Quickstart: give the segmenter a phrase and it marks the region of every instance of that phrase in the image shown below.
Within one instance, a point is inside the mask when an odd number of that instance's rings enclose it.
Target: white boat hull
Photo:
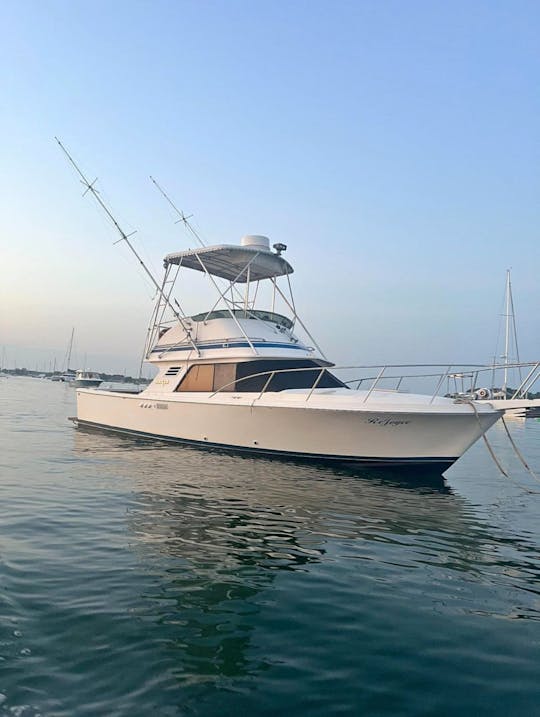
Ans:
[[[72,383],[75,388],[91,388],[99,386],[103,381],[100,379],[75,379]]]
[[[500,413],[485,409],[476,415],[471,406],[459,406],[445,412],[438,406],[420,411],[412,409],[390,410],[384,407],[356,403],[350,408],[335,409],[317,406],[316,398],[308,408],[304,396],[296,394],[267,394],[259,401],[255,395],[244,394],[214,397],[192,395],[168,398],[145,395],[123,395],[95,390],[77,390],[77,421],[79,425],[171,441],[225,448],[236,451],[347,463],[367,463],[373,465],[408,465],[433,464],[445,469],[461,456],[499,417]]]

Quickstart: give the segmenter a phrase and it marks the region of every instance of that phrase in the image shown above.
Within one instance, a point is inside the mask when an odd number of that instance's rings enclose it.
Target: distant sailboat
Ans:
[[[540,363],[526,365],[520,362],[515,313],[510,270],[506,271],[506,281],[504,305],[504,312],[501,316],[504,320],[504,353],[500,356],[502,364],[497,363],[497,359],[499,339],[498,339],[493,363],[492,380],[492,388],[480,388],[475,391],[475,399],[484,402],[491,402],[495,407],[505,409],[505,415],[509,415],[519,418],[534,417],[540,414],[540,399],[528,399],[528,393],[534,384],[540,377]],[[502,371],[503,375],[502,385],[498,387],[495,379],[496,371]],[[509,382],[512,371],[518,388],[509,388]],[[523,380],[522,370],[525,366],[530,369],[527,375]]]
[[[501,357],[504,365],[503,374],[503,384],[501,388],[494,396],[494,398],[508,399],[508,388],[509,366],[514,363],[520,364],[514,304],[512,292],[511,277],[510,268],[506,273],[505,306],[505,312],[502,316],[505,320],[505,331],[504,352]],[[518,386],[521,388],[522,379],[521,368],[518,366],[519,379]],[[520,396],[526,399],[526,392],[521,391]],[[515,356],[510,355],[513,350]],[[494,358],[494,364],[497,362]],[[496,354],[498,349],[497,345]]]
[[[64,363],[65,369],[63,373],[52,377],[52,381],[69,382],[74,381],[76,374],[74,370],[69,367],[71,359],[74,337],[74,328],[73,326],[68,346]]]
[[[9,377],[10,374],[5,371],[6,365],[7,365],[6,360],[6,356],[5,347],[2,347],[2,357],[0,369],[0,377]]]

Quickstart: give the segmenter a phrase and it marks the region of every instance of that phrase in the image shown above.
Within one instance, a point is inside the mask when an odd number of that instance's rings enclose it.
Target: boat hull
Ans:
[[[213,443],[150,433],[89,422],[73,417],[73,421],[79,428],[120,434],[137,438],[197,447],[206,450],[222,451],[239,455],[249,455],[322,464],[331,464],[341,466],[370,466],[376,468],[411,468],[424,467],[443,472],[449,468],[460,457],[420,457],[410,458],[388,457],[358,456],[346,456],[318,453],[303,453],[292,451],[283,451],[218,443]]]
[[[365,464],[375,466],[403,466],[430,465],[445,470],[463,454],[497,419],[500,414],[493,412],[477,415],[473,412],[427,413],[378,410],[332,410],[290,405],[254,405],[255,401],[212,403],[207,401],[152,399],[143,395],[122,395],[104,392],[79,390],[77,394],[77,421],[79,425],[149,438],[246,453],[352,465]]]
[[[102,383],[102,379],[76,379],[72,382],[75,388],[89,388],[98,387]]]

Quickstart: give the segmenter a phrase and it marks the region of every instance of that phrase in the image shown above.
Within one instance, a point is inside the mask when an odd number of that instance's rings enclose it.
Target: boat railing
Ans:
[[[363,401],[367,402],[375,391],[410,392],[402,388],[404,381],[433,379],[437,382],[435,388],[430,394],[430,405],[434,402],[446,380],[448,390],[445,394],[458,398],[474,398],[479,390],[486,390],[479,380],[481,376],[512,368],[528,368],[529,372],[518,388],[514,391],[512,398],[525,394],[540,376],[540,362],[522,362],[511,364],[488,365],[482,364],[398,364],[351,366],[335,366],[291,368],[277,369],[254,373],[228,382],[211,393],[210,398],[227,391],[234,391],[238,384],[258,378],[267,377],[261,389],[252,393],[259,393],[255,400],[259,400],[265,393],[272,392],[269,388],[276,375],[309,372],[317,374],[311,386],[303,387],[309,390],[305,398],[305,402],[309,401],[326,373],[333,375],[338,372],[351,371],[367,371],[366,375],[345,380],[338,377],[344,386],[358,390],[368,383]],[[381,386],[382,382],[396,382],[391,388]],[[418,369],[445,369],[438,371],[425,371],[418,374]],[[488,389],[485,398],[490,398],[492,389]],[[449,390],[453,381],[453,390]]]

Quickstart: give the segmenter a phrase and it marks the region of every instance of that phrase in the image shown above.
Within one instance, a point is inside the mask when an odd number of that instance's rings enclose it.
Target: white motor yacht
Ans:
[[[87,388],[95,387],[99,386],[102,382],[101,376],[97,373],[92,371],[82,370],[77,370],[73,383],[74,387],[78,388],[82,388],[89,387]]]
[[[326,358],[297,313],[290,280],[294,269],[282,255],[287,247],[279,242],[271,250],[268,238],[256,235],[244,237],[240,245],[205,246],[185,217],[153,180],[202,247],[165,256],[163,283],[158,283],[95,188],[80,169],[58,138],[57,142],[86,187],[100,205],[157,290],[156,303],[147,336],[145,358],[158,370],[154,380],[141,392],[132,394],[84,388],[77,389],[77,425],[146,437],[253,454],[348,464],[387,466],[435,466],[443,472],[497,421],[503,412],[470,399],[441,397],[437,394],[452,367],[442,374],[433,394],[408,393],[401,389],[403,375],[393,390],[381,390],[383,375],[388,367],[382,367],[367,390],[360,390],[363,375],[354,389],[340,376],[337,368]],[[173,293],[181,270],[202,272],[216,291],[216,302],[206,312],[187,316]],[[303,330],[312,346],[296,335],[297,328]],[[283,306],[283,313],[277,311],[276,301]]]
[[[76,376],[76,372],[68,369],[67,371],[53,378],[52,380],[61,381],[59,382],[69,383],[73,384],[75,380]]]
[[[116,432],[253,454],[376,466],[433,466],[443,471],[455,461],[502,415],[492,405],[381,388],[382,369],[366,390],[351,389],[314,341],[296,311],[290,280],[293,269],[283,255],[286,246],[275,243],[273,251],[266,236],[245,236],[240,245],[209,246],[166,255],[165,269],[148,334],[145,357],[158,371],[154,379],[140,394],[77,388],[77,424]],[[216,303],[205,312],[186,316],[171,294],[184,270],[202,272],[216,292]],[[297,328],[309,338],[306,342],[297,335]]]

